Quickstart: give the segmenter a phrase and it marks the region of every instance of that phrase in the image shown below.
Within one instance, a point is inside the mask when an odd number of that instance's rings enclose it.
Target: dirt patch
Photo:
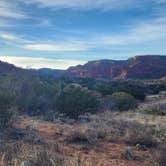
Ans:
[[[76,157],[81,159],[88,163],[91,163],[91,166],[140,166],[145,164],[141,161],[132,161],[126,160],[125,156],[124,158],[124,153],[128,146],[128,145],[124,144],[120,144],[109,142],[103,141],[99,141],[92,147],[89,146],[91,145],[85,145],[69,143],[65,141],[67,135],[73,130],[79,129],[79,128],[81,124],[69,125],[68,124],[52,123],[34,120],[28,117],[27,118],[23,118],[14,124],[14,127],[19,128],[26,128],[30,126],[31,127],[35,128],[39,133],[42,138],[45,141],[49,143],[54,143],[56,142],[61,143],[61,153],[66,156],[71,157]],[[140,156],[150,157],[151,156],[149,151],[140,151],[138,150],[134,147],[132,147],[133,150],[135,155]]]

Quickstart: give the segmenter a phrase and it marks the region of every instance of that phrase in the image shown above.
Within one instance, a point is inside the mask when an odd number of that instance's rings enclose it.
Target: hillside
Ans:
[[[0,74],[1,76],[13,73],[17,73],[18,72],[23,71],[23,69],[17,67],[11,64],[4,62],[0,61]]]
[[[10,64],[0,61],[0,75],[3,76],[10,74],[14,74],[18,75],[19,74],[24,75],[43,76],[49,77],[54,79],[58,78],[62,76],[75,77],[92,78],[104,80],[128,79],[157,79],[164,78],[166,75],[166,56],[152,56],[148,55],[146,56],[136,56],[127,60],[104,60],[90,61],[84,65],[80,65],[72,67],[71,67],[65,71],[66,70],[59,70],[44,68],[38,70],[32,69],[25,69],[19,68],[11,64]]]
[[[28,163],[28,166],[78,166],[82,165],[87,166],[111,166],[130,166],[150,166],[154,165],[165,166],[160,164],[161,162],[165,164],[166,152],[165,144],[166,140],[165,132],[166,128],[165,124],[166,120],[166,103],[165,62],[165,57],[153,56],[155,57],[144,57],[132,58],[126,61],[104,60],[90,62],[83,66],[73,67],[66,71],[56,70],[44,68],[39,70],[31,69],[23,69],[4,62],[0,62],[0,162],[2,166],[22,166]],[[72,70],[76,70],[86,69],[90,73],[95,73],[95,75],[80,75],[84,78],[74,78],[78,75],[69,75],[70,77],[63,77]],[[104,79],[110,80],[120,78],[141,78],[142,75],[148,78],[160,78],[162,79],[134,80],[127,80],[103,81],[96,79],[89,79],[88,77]],[[112,71],[111,75],[108,73]]]
[[[131,58],[127,60],[105,60],[91,61],[84,65],[81,65],[74,67],[69,68],[66,73],[68,76],[75,77],[87,77],[94,78],[111,80],[120,79],[156,79],[164,77],[166,74],[166,56],[152,56],[148,55],[146,56],[137,56],[133,58]]]
[[[10,75],[11,77],[11,75],[14,76],[12,75],[19,77],[17,76],[23,77],[34,76],[38,76],[43,77],[41,76],[52,77],[54,79],[59,77],[63,75],[64,74],[64,70],[60,70],[45,68],[37,69],[39,70],[33,69],[23,69],[15,66],[15,65],[7,63],[7,62],[0,61],[0,76],[2,77]]]

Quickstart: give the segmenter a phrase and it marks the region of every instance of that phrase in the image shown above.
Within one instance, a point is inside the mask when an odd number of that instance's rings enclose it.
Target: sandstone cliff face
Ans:
[[[146,56],[136,56],[136,57],[121,61],[109,60],[105,60],[93,61],[89,62],[86,64],[81,66],[81,65],[74,67],[69,68],[66,72],[66,75],[73,77],[88,77],[100,79],[107,79],[111,80],[118,79],[146,79],[161,78],[165,76],[166,76],[166,56],[152,56],[148,55]]]

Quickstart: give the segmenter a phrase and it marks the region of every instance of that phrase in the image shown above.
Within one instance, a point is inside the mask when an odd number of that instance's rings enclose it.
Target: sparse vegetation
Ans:
[[[76,78],[62,78],[55,81],[49,77],[27,76],[26,78],[21,75],[19,77],[15,76],[7,76],[4,78],[0,78],[0,129],[4,131],[0,133],[0,165],[7,166],[12,163],[15,166],[28,163],[34,166],[50,166],[54,165],[61,166],[78,166],[82,165],[87,166],[99,163],[99,160],[106,162],[107,164],[115,158],[125,164],[123,165],[128,165],[138,159],[138,165],[144,165],[144,162],[150,162],[163,166],[164,160],[164,148],[156,148],[166,140],[165,113],[165,96],[159,90],[164,90],[164,86],[162,82],[130,81],[115,81],[108,83],[92,79]],[[124,155],[129,146],[132,150],[135,158],[128,160]],[[12,114],[18,111],[17,119],[11,126]],[[153,87],[157,87],[157,91],[153,91]],[[163,120],[159,121],[160,117]]]
[[[156,103],[155,102],[153,103],[147,104],[141,107],[140,110],[141,111],[149,114],[158,115],[162,115],[162,116],[166,115],[166,102],[164,101],[160,101]]]
[[[68,157],[62,154],[60,154],[56,151],[56,147],[54,150],[54,146],[52,143],[51,145],[45,144],[42,146],[35,146],[32,144],[26,144],[23,142],[14,142],[16,143],[5,144],[1,150],[0,157],[0,164],[3,166],[13,165],[16,166],[24,165],[31,166],[76,166],[83,165],[88,166],[93,163],[90,163],[92,162],[87,160],[87,161],[83,159],[79,159],[78,157]]]
[[[146,88],[147,88],[143,83],[131,81],[114,81],[110,83],[103,83],[105,82],[99,83],[97,83],[95,87],[95,91],[96,90],[100,92],[104,95],[112,95],[113,93],[120,92],[125,92],[133,96],[137,99],[143,101],[145,99],[146,95],[145,92],[146,94]]]
[[[0,130],[7,128],[10,123],[12,116],[13,113],[12,113],[10,109],[11,107],[13,98],[11,97],[12,96],[6,93],[2,93],[1,91],[0,96]]]

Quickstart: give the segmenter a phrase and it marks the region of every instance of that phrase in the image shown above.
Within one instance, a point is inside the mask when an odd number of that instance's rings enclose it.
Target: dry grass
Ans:
[[[123,155],[125,151],[128,146],[124,140],[125,131],[131,123],[107,119],[107,121],[100,120],[96,120],[92,122],[84,124],[76,124],[72,125],[66,124],[60,124],[34,120],[35,122],[33,123],[33,119],[28,118],[26,119],[20,119],[18,123],[14,125],[15,127],[25,129],[29,126],[35,131],[39,134],[43,141],[42,143],[36,143],[27,141],[23,139],[21,142],[16,140],[11,142],[6,140],[6,143],[2,151],[1,158],[5,153],[5,158],[4,162],[8,161],[12,162],[13,166],[19,166],[22,161],[30,161],[34,163],[45,163],[41,160],[44,159],[49,164],[55,163],[57,162],[61,164],[59,165],[74,166],[80,165],[85,166],[110,166],[110,162],[112,166],[135,166],[144,165],[144,161],[129,161],[124,158]],[[137,156],[144,156],[149,158],[151,156],[149,151],[140,151],[134,146],[132,146]],[[40,156],[44,155],[44,157]],[[80,141],[83,140],[83,142]]]
[[[0,166],[20,166],[22,161],[29,161],[34,166],[101,166],[111,166],[123,166],[165,166],[160,164],[165,160],[165,151],[161,148],[156,148],[157,145],[166,141],[166,117],[162,116],[146,114],[138,110],[134,111],[130,111],[121,113],[110,111],[91,116],[90,115],[91,122],[87,123],[79,123],[71,124],[46,122],[26,117],[21,118],[12,126],[15,128],[21,129],[27,133],[25,135],[17,140],[12,138],[10,133],[6,133],[5,141],[0,143]],[[141,161],[129,161],[125,159],[124,154],[129,145],[131,146],[136,156],[142,159]],[[143,151],[134,146],[138,144],[146,146],[146,151]],[[143,104],[144,107],[147,103],[149,105],[153,102],[150,100]]]
[[[22,162],[26,161],[30,163],[31,166],[90,166],[90,162],[82,159],[80,159],[77,157],[68,157],[64,155],[59,153],[56,148],[53,144],[49,145],[38,146],[30,144],[26,144],[22,142],[16,142],[14,143],[9,143],[4,145],[4,149],[3,150],[0,154],[0,166],[20,166]]]
[[[166,115],[166,97],[162,97],[161,99],[155,99],[157,100],[151,99],[152,100],[148,99],[147,99],[145,103],[140,104],[139,109],[140,112],[142,112],[155,115],[159,115],[163,116]]]

